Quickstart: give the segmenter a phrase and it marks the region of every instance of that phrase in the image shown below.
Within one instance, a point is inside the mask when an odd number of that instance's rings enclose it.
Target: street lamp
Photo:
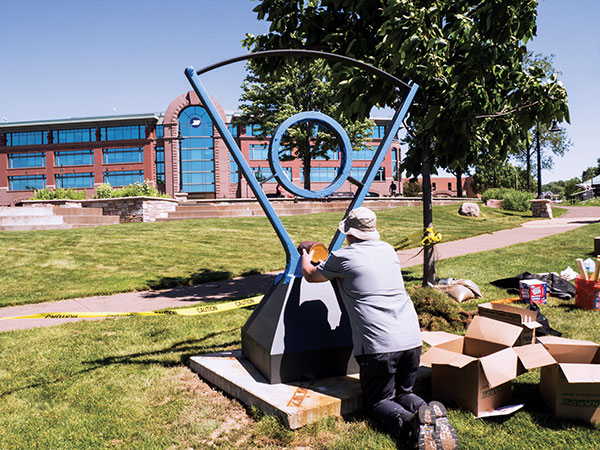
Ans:
[[[538,193],[537,198],[539,199],[543,198],[542,189],[542,180],[541,173],[542,171],[541,162],[540,134],[539,123],[537,121],[536,128],[537,165],[537,189]],[[550,132],[556,132],[560,131],[556,120],[552,120],[552,125],[550,129],[547,130]]]

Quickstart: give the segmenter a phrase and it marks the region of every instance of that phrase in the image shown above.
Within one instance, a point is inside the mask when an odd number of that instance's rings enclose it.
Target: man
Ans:
[[[339,225],[339,230],[347,236],[348,246],[331,253],[326,261],[314,266],[311,261],[312,255],[303,250],[302,261],[303,275],[308,282],[321,282],[337,280],[340,293],[349,315],[352,330],[354,353],[360,368],[360,380],[365,408],[375,420],[383,424],[395,439],[401,440],[410,434],[418,438],[419,448],[428,449],[442,448],[447,449],[458,448],[457,434],[447,420],[445,409],[441,403],[433,402],[429,405],[412,391],[420,359],[422,344],[418,319],[414,306],[404,287],[399,261],[393,247],[379,239],[375,214],[367,208],[361,207],[351,211]]]

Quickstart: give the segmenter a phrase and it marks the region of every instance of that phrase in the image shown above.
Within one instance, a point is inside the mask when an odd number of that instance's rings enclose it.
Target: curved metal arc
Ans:
[[[390,74],[376,67],[358,60],[345,56],[331,53],[312,50],[278,49],[280,50],[272,50],[256,52],[228,59],[206,67],[197,71],[197,76],[221,67],[234,63],[246,60],[276,56],[280,57],[289,56],[311,56],[344,63],[360,68],[370,73],[383,78],[394,85],[411,89],[412,86]]]
[[[254,176],[249,165],[243,155],[226,125],[223,121],[209,95],[191,66],[185,69],[185,74],[219,132],[235,161],[246,178],[249,185],[264,212],[274,229],[286,253],[286,267],[282,278],[284,283],[287,283],[299,266],[300,256],[283,224],[275,212],[273,207],[269,201],[257,180]]]

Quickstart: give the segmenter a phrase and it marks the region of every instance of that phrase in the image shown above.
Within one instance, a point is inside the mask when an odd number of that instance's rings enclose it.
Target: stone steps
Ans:
[[[67,229],[105,225],[119,224],[119,216],[103,216],[101,208],[80,208],[58,207],[2,207],[0,210],[0,231],[48,230],[51,229]]]

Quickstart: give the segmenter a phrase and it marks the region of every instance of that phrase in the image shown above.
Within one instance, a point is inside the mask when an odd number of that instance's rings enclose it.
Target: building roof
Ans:
[[[57,119],[34,121],[12,122],[0,123],[0,130],[4,130],[9,131],[13,129],[42,128],[60,126],[78,126],[82,124],[113,123],[131,122],[143,120],[155,120],[161,123],[165,113],[148,113],[146,114],[136,114],[120,115],[72,118],[62,119]]]

